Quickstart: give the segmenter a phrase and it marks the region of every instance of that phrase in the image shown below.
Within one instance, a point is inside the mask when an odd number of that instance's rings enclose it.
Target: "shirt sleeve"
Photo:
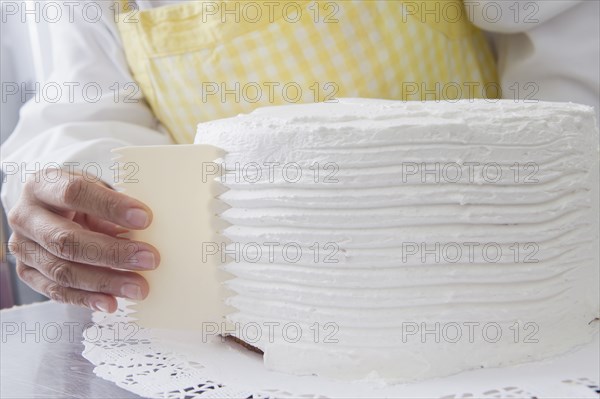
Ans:
[[[128,68],[114,19],[113,2],[70,2],[76,5],[74,10],[63,9],[63,15],[73,15],[50,24],[50,41],[52,48],[52,72],[47,80],[35,84],[36,94],[22,107],[19,122],[11,136],[2,146],[2,169],[4,176],[1,198],[6,211],[10,210],[19,198],[24,181],[28,176],[47,167],[58,167],[83,171],[86,175],[101,179],[110,186],[114,181],[115,172],[112,166],[112,149],[128,145],[155,145],[172,143],[168,135],[161,130],[157,121],[145,101]],[[91,7],[100,12],[100,17],[91,19]],[[18,81],[20,96],[23,90],[31,90],[35,87],[25,87]],[[80,9],[90,3],[85,13]]]
[[[502,33],[506,34],[524,32],[529,30],[548,21],[572,7],[582,2],[584,0],[512,0],[508,1],[474,0],[465,0],[464,2],[467,13],[472,23],[478,27],[489,32]]]

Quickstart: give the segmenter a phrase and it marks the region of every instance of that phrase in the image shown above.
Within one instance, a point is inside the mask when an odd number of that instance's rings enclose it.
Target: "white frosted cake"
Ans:
[[[276,371],[350,379],[372,378],[395,382],[437,377],[475,368],[503,366],[550,357],[590,341],[598,331],[599,299],[598,199],[599,139],[593,109],[576,104],[467,101],[452,103],[343,99],[339,102],[262,108],[247,115],[200,124],[196,143],[211,144],[227,151],[222,161],[229,172],[221,178],[228,190],[219,199],[231,207],[220,216],[231,224],[222,233],[230,240],[227,263],[223,266],[233,277],[226,283],[234,293],[228,303],[236,310],[227,317],[236,327],[230,333],[264,352],[265,366]]]

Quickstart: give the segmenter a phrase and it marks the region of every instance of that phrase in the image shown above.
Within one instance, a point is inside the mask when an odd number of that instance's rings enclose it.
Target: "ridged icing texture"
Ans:
[[[546,103],[517,103],[512,101],[404,102],[343,98],[336,103],[293,105],[258,109],[251,114],[200,124],[195,143],[211,144],[227,151],[222,161],[231,172],[220,179],[229,190],[219,197],[231,207],[220,215],[230,224],[222,233],[231,240],[227,270],[236,277],[227,284],[236,293],[228,302],[237,310],[229,319],[243,328],[234,334],[264,350],[266,366],[279,371],[346,379],[377,378],[394,382],[436,377],[474,368],[500,366],[552,356],[589,340],[597,329],[598,305],[598,132],[592,108],[574,104]],[[257,325],[261,334],[247,337]],[[292,255],[283,251],[285,245],[294,250]],[[297,325],[302,329],[297,343]]]

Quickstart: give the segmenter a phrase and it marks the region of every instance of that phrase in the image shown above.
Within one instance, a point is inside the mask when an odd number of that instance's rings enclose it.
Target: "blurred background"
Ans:
[[[44,81],[51,69],[49,63],[51,51],[48,32],[48,24],[41,20],[37,22],[30,16],[24,20],[17,18],[6,18],[5,14],[7,3],[2,1],[0,11],[0,74],[2,85],[2,100],[0,104],[0,162],[2,158],[2,145],[14,129],[18,121],[20,108],[33,94],[29,94],[22,96],[5,96],[5,82],[15,82],[19,84],[25,84],[27,89],[34,88],[34,82]],[[0,236],[2,244],[0,251],[0,308],[46,300],[46,298],[32,290],[18,279],[14,272],[14,259],[6,252],[6,244],[10,235],[4,210],[2,208],[2,222]],[[0,182],[0,189],[2,184],[3,178]]]

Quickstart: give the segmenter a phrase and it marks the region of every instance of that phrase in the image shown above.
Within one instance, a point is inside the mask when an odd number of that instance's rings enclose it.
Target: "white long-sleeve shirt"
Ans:
[[[594,106],[598,113],[600,106],[600,0],[543,0],[539,1],[523,0],[465,0],[473,24],[490,33],[495,45],[498,58],[498,68],[504,97],[530,100],[559,101],[569,101]]]
[[[133,79],[128,68],[114,18],[114,2],[98,1],[97,5],[101,7],[101,19],[96,22],[90,21],[90,10],[85,18],[82,9],[86,3],[77,2],[72,23],[66,16],[51,24],[51,43],[53,50],[53,71],[47,82],[40,84],[41,93],[22,108],[20,121],[12,135],[2,147],[2,164],[5,177],[1,197],[6,210],[10,209],[18,199],[26,172],[53,165],[81,169],[90,174],[98,174],[109,185],[114,182],[110,149],[126,145],[143,145],[166,144],[171,142],[145,103],[139,90],[133,95]],[[516,82],[520,88],[519,99],[529,95],[532,90],[525,88],[525,83],[532,82],[539,88],[533,99],[578,102],[598,107],[599,84],[598,69],[598,0],[539,0],[514,0],[492,1],[477,0],[468,5],[469,16],[475,24],[486,30],[498,33],[496,37],[502,82],[508,86]],[[138,1],[141,10],[187,0]],[[536,24],[526,19],[525,3],[534,4]],[[516,23],[510,6],[519,3],[521,14]],[[498,21],[491,7],[502,6],[501,17]],[[63,89],[57,102],[52,89],[57,86]],[[504,92],[510,96],[515,95],[507,86]],[[62,15],[69,15],[65,9]]]
[[[83,12],[84,3],[76,1],[71,13],[67,7],[62,7],[61,18],[49,23],[51,35],[49,40],[53,50],[52,73],[45,82],[39,82],[38,94],[21,108],[19,123],[10,137],[1,147],[2,168],[5,175],[1,196],[6,212],[18,201],[24,179],[37,170],[55,166],[82,171],[91,176],[95,175],[111,185],[115,181],[111,149],[128,145],[154,145],[171,143],[169,136],[161,129],[156,119],[145,102],[129,71],[114,18],[114,2],[97,1],[94,6],[87,9],[88,15]],[[35,88],[29,87],[19,87],[16,96]],[[96,6],[101,7],[98,22],[93,12]],[[21,18],[19,14],[5,17]],[[19,2],[21,7],[25,7],[25,2]]]

